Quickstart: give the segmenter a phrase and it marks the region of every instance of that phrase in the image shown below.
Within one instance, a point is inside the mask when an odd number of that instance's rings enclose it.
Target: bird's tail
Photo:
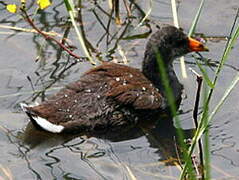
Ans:
[[[36,106],[36,104],[32,105],[28,105],[24,103],[20,103],[20,106],[24,112],[28,115],[31,121],[36,127],[40,128],[49,132],[56,133],[60,133],[64,130],[64,126],[60,125],[57,125],[50,122],[48,120],[37,115],[28,108]]]

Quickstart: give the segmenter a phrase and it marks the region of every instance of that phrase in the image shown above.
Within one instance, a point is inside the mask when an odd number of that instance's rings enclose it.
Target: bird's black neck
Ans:
[[[149,54],[145,53],[145,57],[144,58],[142,70],[143,74],[147,77],[147,79],[151,81],[153,85],[159,89],[159,90],[163,89],[162,79],[161,78],[160,71],[157,58],[156,59],[156,55],[152,54]],[[164,66],[167,74],[168,74],[168,70],[171,66],[169,64],[165,64],[164,62]],[[168,77],[169,79],[172,77]],[[162,61],[165,62],[165,60]]]
[[[148,80],[150,80],[155,87],[159,89],[159,93],[160,91],[164,97],[166,96],[165,93],[165,89],[164,87],[162,78],[157,59],[155,54],[151,53],[147,54],[147,52],[146,52],[144,57],[142,70],[144,75],[146,76]],[[172,61],[171,59],[166,59],[166,56],[162,55],[161,58],[162,58],[166,73],[167,76],[175,98],[176,100],[180,98],[181,97],[181,93],[183,88],[176,75],[173,68]],[[169,63],[164,63],[166,62],[171,62]]]

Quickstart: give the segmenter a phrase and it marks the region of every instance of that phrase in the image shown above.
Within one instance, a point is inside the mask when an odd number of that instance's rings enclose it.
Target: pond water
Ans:
[[[166,123],[159,122],[151,127],[143,128],[137,127],[129,132],[115,136],[94,136],[86,134],[76,135],[55,135],[40,131],[34,128],[24,113],[20,110],[19,103],[23,101],[30,102],[36,100],[41,101],[47,96],[54,93],[68,83],[78,79],[80,75],[93,66],[88,62],[78,62],[60,50],[54,43],[45,41],[42,37],[34,33],[10,30],[10,27],[31,29],[28,25],[20,16],[8,13],[3,6],[0,6],[0,92],[0,146],[1,150],[0,159],[0,179],[120,179],[168,179],[178,179],[181,169],[176,165],[177,157],[174,138],[176,130],[174,126]],[[130,66],[140,68],[143,56],[146,37],[158,22],[173,24],[170,1],[165,0],[154,0],[148,23],[136,28],[143,16],[141,9],[146,12],[150,9],[150,1],[140,1],[134,8],[131,19],[126,19],[127,13],[122,1],[120,15],[123,25],[116,25],[114,20],[109,18],[109,10],[107,1],[90,1],[82,2],[81,16],[83,24],[82,28],[88,45],[91,49],[94,56],[107,61],[111,60],[120,61],[126,56]],[[239,179],[239,139],[238,135],[239,103],[238,84],[213,120],[210,127],[210,145],[212,177],[216,179]],[[201,54],[206,58],[210,58],[212,63],[217,64],[221,57],[238,8],[238,0],[212,0],[206,2],[196,30],[197,33],[202,34],[208,39],[207,45],[211,52]],[[67,35],[68,16],[63,3],[53,2],[53,6],[36,15],[36,25],[46,31],[53,31],[57,33],[56,38],[61,38],[65,32],[69,44],[79,48],[74,51],[78,55],[83,55],[72,28]],[[185,132],[189,137],[193,130],[192,113],[197,85],[195,77],[188,69],[192,68],[199,72],[192,55],[185,56],[188,78],[182,78],[179,61],[176,61],[174,65],[178,75],[185,88],[185,97],[180,106],[180,121]],[[210,107],[212,108],[217,104],[239,69],[238,52],[239,44],[237,43],[232,51],[220,77]],[[184,1],[179,1],[178,12],[181,27],[187,32],[195,15],[200,2]],[[215,67],[207,67],[210,78],[214,77]],[[35,5],[29,3],[29,13],[34,13]],[[165,122],[172,120],[166,118],[161,120]]]

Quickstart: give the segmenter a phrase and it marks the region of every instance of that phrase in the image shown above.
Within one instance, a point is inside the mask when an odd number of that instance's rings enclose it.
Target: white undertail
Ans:
[[[28,105],[24,103],[20,103],[20,105],[23,111],[27,113],[28,116],[30,116],[30,119],[33,121],[43,129],[50,132],[55,133],[61,133],[63,131],[64,127],[65,126],[59,125],[54,124],[43,118],[35,115],[30,112],[27,108],[28,107],[32,107],[36,105]]]

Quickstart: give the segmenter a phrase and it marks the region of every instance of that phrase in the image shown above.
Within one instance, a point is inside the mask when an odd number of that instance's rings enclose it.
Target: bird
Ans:
[[[67,85],[57,93],[51,96],[40,104],[36,105],[29,105],[21,102],[20,106],[30,119],[35,126],[43,130],[53,133],[72,133],[88,131],[89,132],[100,131],[106,129],[113,130],[113,129],[130,127],[135,125],[142,121],[146,122],[151,120],[153,116],[157,115],[164,111],[169,107],[166,96],[157,59],[159,53],[163,62],[174,97],[176,101],[181,99],[181,95],[183,87],[179,81],[173,69],[173,60],[179,57],[191,52],[208,51],[208,48],[200,41],[187,36],[182,30],[171,25],[166,25],[160,27],[156,32],[151,35],[147,43],[142,64],[142,72],[138,69],[117,63],[109,62],[104,62],[100,65],[93,68],[84,73],[78,80]]]

